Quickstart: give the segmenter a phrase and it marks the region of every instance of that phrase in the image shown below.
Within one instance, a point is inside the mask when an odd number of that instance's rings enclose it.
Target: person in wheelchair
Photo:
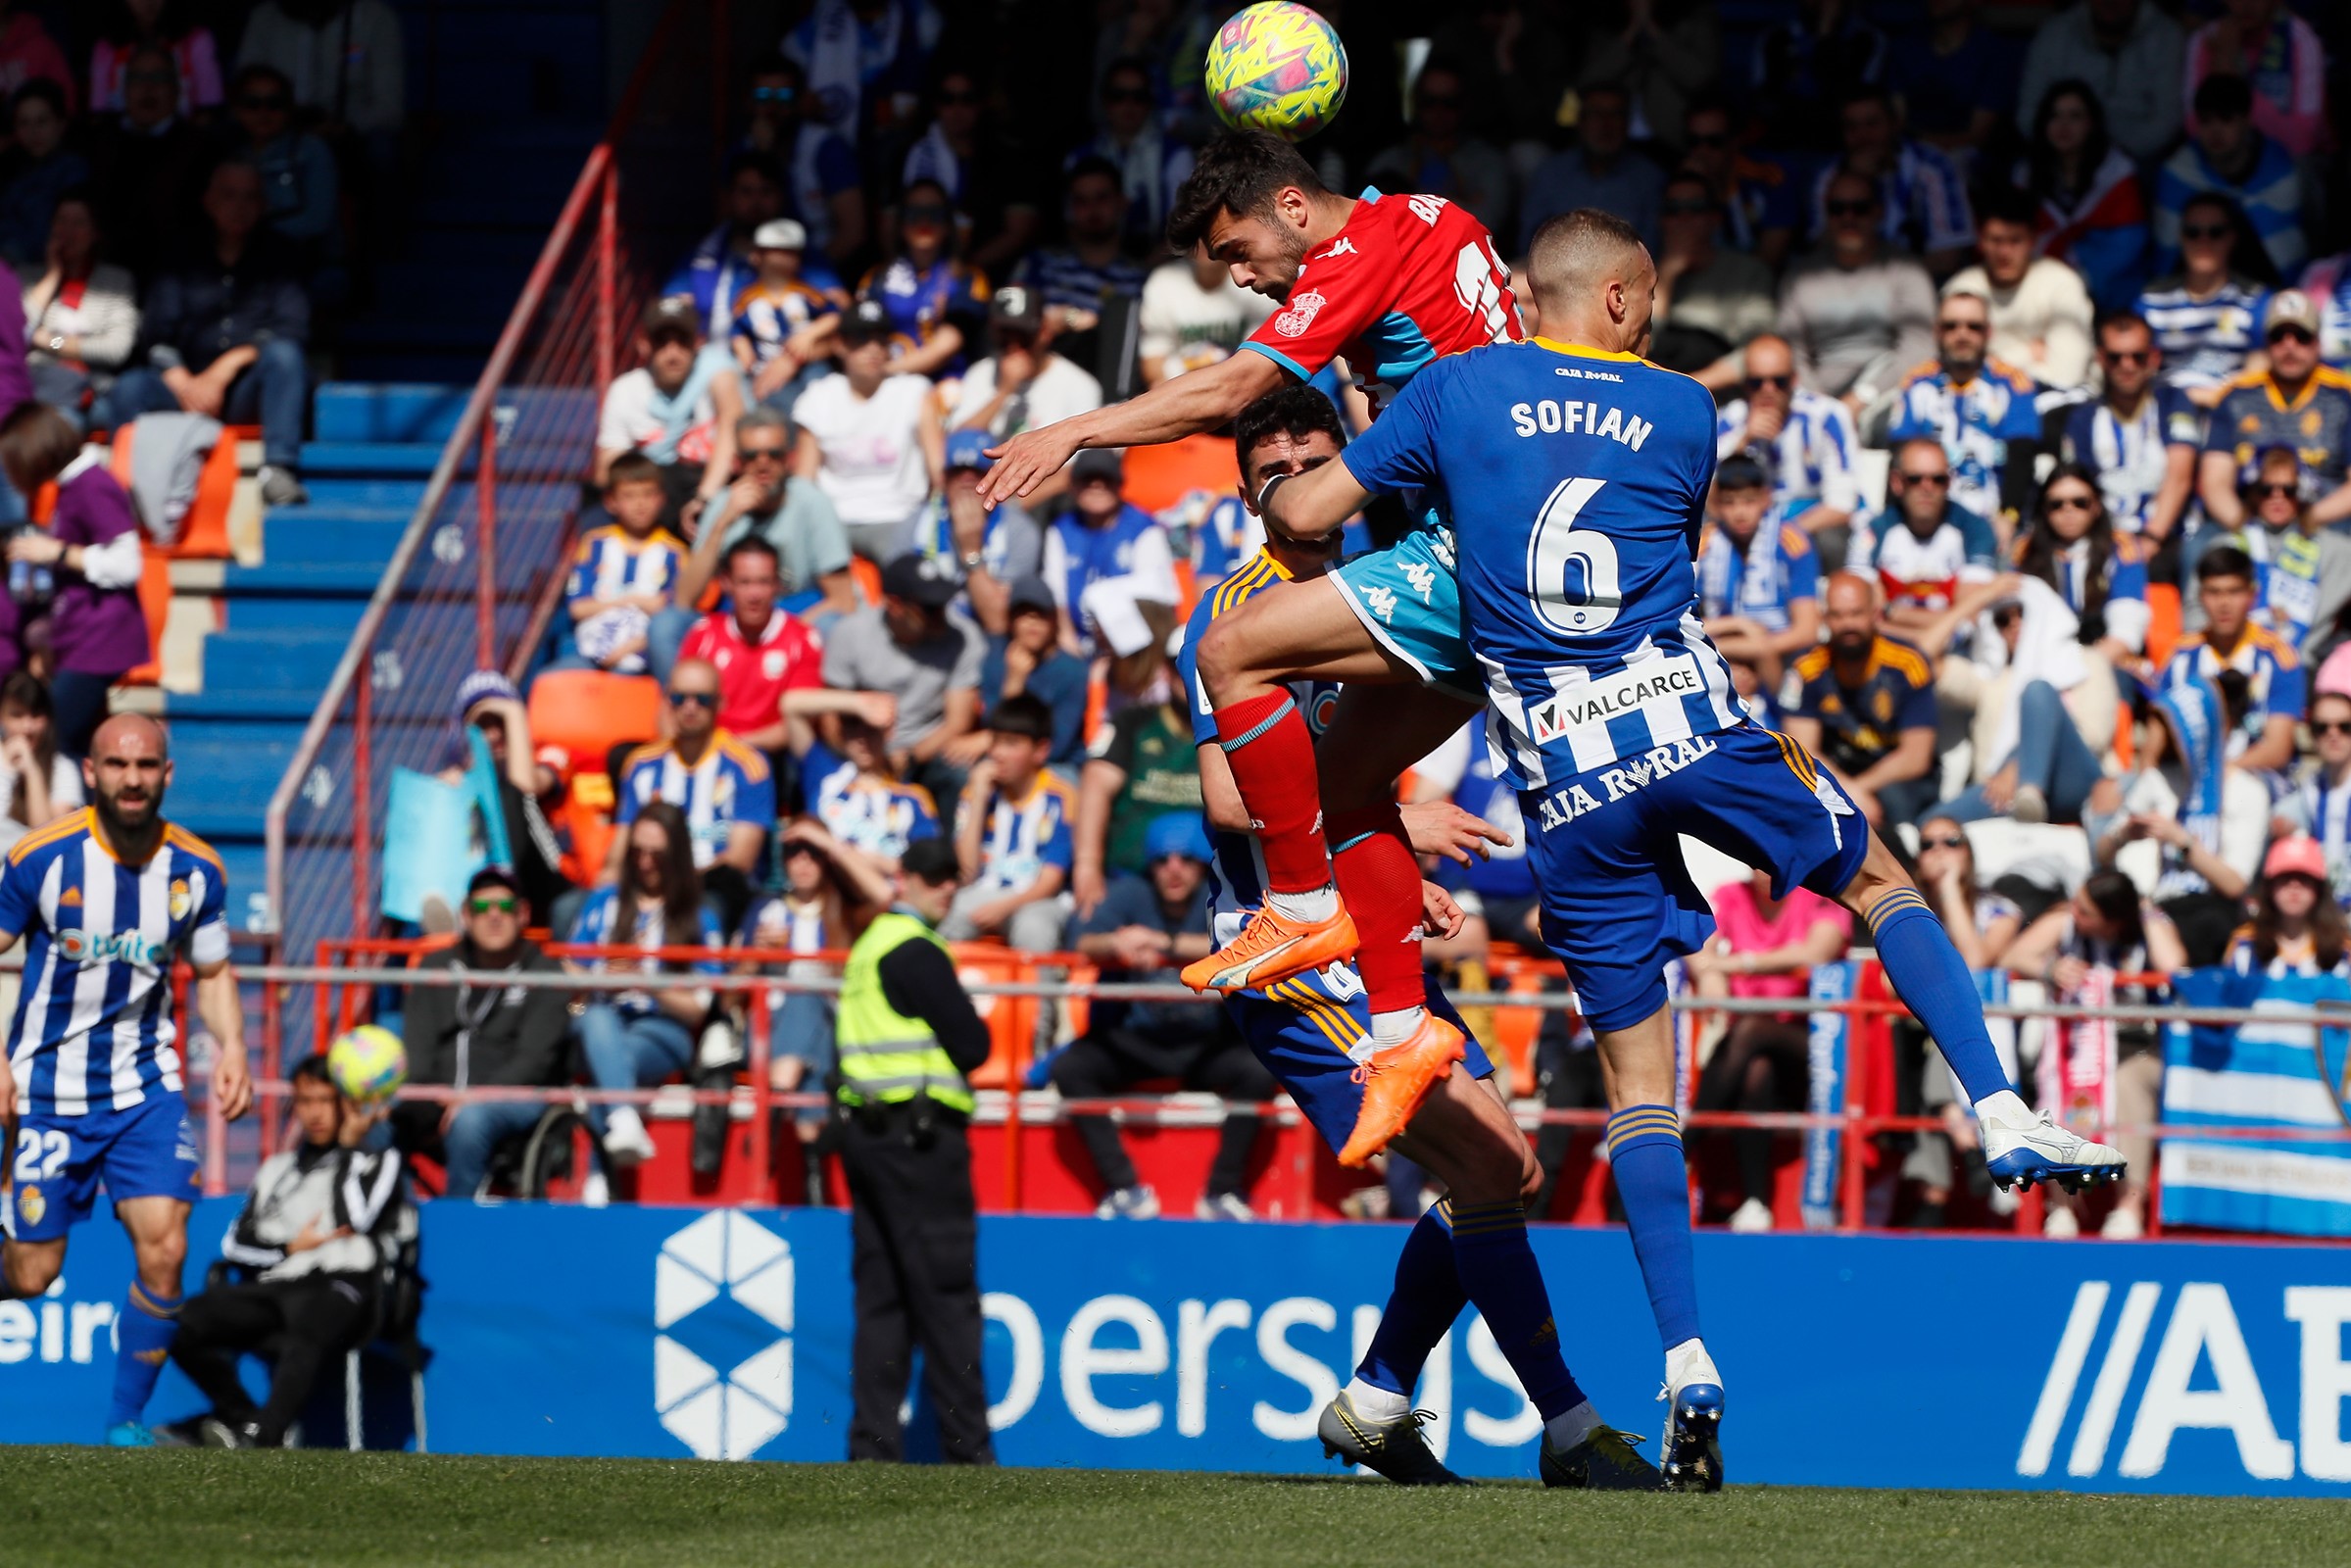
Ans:
[[[522,936],[531,914],[512,871],[493,866],[474,873],[462,907],[462,941],[419,961],[418,969],[462,971],[468,982],[457,987],[416,987],[409,996],[403,1027],[411,1084],[559,1087],[568,1081],[570,1017],[563,991],[512,985],[510,974],[560,974],[561,965]],[[447,1103],[409,1102],[398,1104],[389,1116],[393,1143],[403,1153],[437,1159],[445,1166],[444,1197],[479,1197],[500,1146],[529,1135],[551,1107],[519,1100]]]
[[[376,1332],[390,1275],[407,1257],[416,1227],[398,1152],[371,1152],[363,1147],[383,1113],[347,1101],[334,1089],[322,1056],[313,1055],[292,1069],[293,1111],[301,1142],[263,1162],[203,1292],[187,1299],[170,1354],[213,1405],[196,1429],[206,1446],[234,1448],[282,1446],[323,1361],[367,1343]],[[273,1360],[268,1396],[258,1407],[238,1375],[240,1355],[266,1351]]]

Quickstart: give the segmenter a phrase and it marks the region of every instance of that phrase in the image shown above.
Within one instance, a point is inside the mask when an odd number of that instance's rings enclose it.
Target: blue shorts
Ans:
[[[1354,614],[1382,647],[1410,666],[1423,682],[1481,705],[1487,700],[1480,666],[1467,646],[1450,529],[1433,525],[1417,528],[1390,549],[1347,561],[1328,574]]]
[[[93,1213],[101,1184],[111,1201],[145,1197],[167,1197],[191,1201],[201,1195],[201,1167],[193,1129],[181,1094],[151,1090],[142,1102],[126,1108],[68,1116],[28,1113],[21,1119],[8,1200],[0,1204],[0,1226],[14,1242],[42,1242],[61,1238]]]
[[[1260,1061],[1272,1072],[1335,1152],[1352,1134],[1361,1105],[1363,1089],[1351,1077],[1359,1061],[1351,1050],[1370,1054],[1370,1016],[1361,983],[1349,965],[1339,964],[1286,981],[1268,992],[1239,992],[1224,999],[1228,1013]],[[1466,1041],[1465,1065],[1474,1078],[1489,1077],[1495,1068],[1440,987],[1432,979],[1427,988],[1429,1008],[1460,1029]]]
[[[1595,1030],[1628,1028],[1666,1004],[1665,963],[1701,948],[1715,927],[1705,900],[1689,876],[1676,836],[1686,834],[1771,874],[1775,898],[1799,885],[1831,898],[1851,882],[1869,849],[1869,827],[1843,791],[1797,744],[1752,722],[1676,742],[1520,794],[1547,946],[1564,963],[1586,1016]]]

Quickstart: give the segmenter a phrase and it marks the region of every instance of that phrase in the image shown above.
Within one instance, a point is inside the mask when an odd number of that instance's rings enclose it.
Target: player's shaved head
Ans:
[[[1540,312],[1546,336],[1619,352],[1638,352],[1645,346],[1655,284],[1655,270],[1638,231],[1624,220],[1598,209],[1581,208],[1545,220],[1535,232],[1528,251],[1529,288]]]
[[[145,714],[123,713],[111,716],[94,732],[83,765],[84,782],[109,844],[124,860],[145,860],[162,830],[161,805],[171,776],[167,732],[161,723]]]
[[[90,754],[95,757],[128,746],[151,750],[152,755],[160,759],[168,757],[168,733],[162,723],[149,715],[125,712],[112,715],[100,724],[91,741]]]

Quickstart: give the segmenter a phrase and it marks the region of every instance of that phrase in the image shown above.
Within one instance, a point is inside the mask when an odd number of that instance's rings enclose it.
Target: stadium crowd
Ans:
[[[2338,147],[2346,13],[2319,2],[2082,0],[2055,7],[1796,0],[1723,15],[1709,0],[1481,0],[1434,23],[1333,6],[1357,67],[1346,115],[1307,148],[1330,188],[1431,192],[1470,209],[1507,254],[1552,214],[1596,204],[1636,222],[1659,266],[1653,357],[1716,392],[1720,466],[1696,572],[1700,610],[1756,717],[1808,746],[1907,857],[1975,967],[2055,995],[2152,995],[2181,965],[2342,966],[2351,844],[2351,205]],[[603,403],[565,607],[530,691],[483,671],[458,705],[492,753],[510,858],[436,922],[468,967],[554,964],[522,930],[612,946],[731,947],[807,961],[842,946],[836,872],[890,871],[916,840],[952,842],[965,880],[941,934],[1153,979],[1207,949],[1207,851],[1172,631],[1255,547],[1226,442],[1168,455],[1085,452],[1023,503],[980,502],[992,445],[1232,355],[1277,308],[1158,238],[1197,147],[1215,132],[1196,65],[1224,7],[1182,0],[1106,3],[1095,27],[1018,43],[934,0],[814,0],[751,68],[710,230],[664,278]],[[308,322],[349,290],[350,172],[381,167],[399,127],[398,34],[358,78],[318,69],[318,27],[385,25],[379,1],[254,7],[233,55],[172,4],[119,0],[75,66],[24,7],[0,30],[14,132],[0,163],[0,249],[20,270],[38,396],[84,428],[169,409],[263,424],[266,499],[296,498]],[[647,964],[662,977],[563,1017],[514,993],[482,1019],[413,1006],[408,1048],[420,1080],[641,1086],[732,1066],[742,1047],[691,963]],[[1270,1087],[1211,1007],[1095,1007],[1082,1034],[1045,1009],[1028,1079],[1091,1099],[1169,1082],[1254,1102]],[[64,622],[114,591],[97,533],[39,651],[0,693],[9,809],[28,827],[76,794],[67,756],[94,709]],[[1792,997],[1853,939],[1837,908],[1739,877],[1718,893],[1721,935],[1684,977],[1697,995]],[[1436,867],[1474,918],[1429,956],[1473,990],[1540,938],[1525,861],[1507,851],[1473,868]],[[1700,1108],[1801,1108],[1802,1029],[1750,1013],[1704,1030]],[[1913,1042],[1899,1108],[1947,1115],[1948,1135],[1907,1141],[1905,1218],[1936,1225],[1967,1170],[1968,1118]],[[612,679],[659,684],[658,723],[594,756],[533,746],[531,715]],[[1468,729],[1403,782],[1518,832],[1517,808]],[[483,1103],[403,1125],[470,1193],[520,1113]],[[820,1083],[831,1055],[824,1004],[796,995],[772,1012],[776,1085]],[[1543,1031],[1538,1084],[1551,1106],[1599,1103],[1587,1047],[1563,1015]],[[1105,1215],[1157,1211],[1107,1118],[1083,1117]],[[1739,1227],[1769,1225],[1773,1140],[1741,1133],[1725,1211]],[[1200,1213],[1242,1218],[1254,1117],[1234,1115]],[[2161,1072],[2151,1038],[2124,1040],[2117,1114],[2152,1121]],[[72,465],[10,426],[0,449],[20,491]],[[654,1152],[643,1117],[622,1106],[596,1120],[612,1162]],[[1372,415],[1361,391],[1326,387],[1349,428]],[[1085,94],[1032,92],[1033,73],[1059,65]],[[2141,1223],[2136,1187],[2104,1222],[2117,1235]],[[1422,1198],[1397,1160],[1391,1201]]]

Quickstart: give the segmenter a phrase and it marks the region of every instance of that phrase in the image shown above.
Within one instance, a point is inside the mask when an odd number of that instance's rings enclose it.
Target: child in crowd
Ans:
[[[1069,903],[1065,893],[1074,858],[1072,824],[1076,803],[1074,787],[1045,767],[1053,743],[1053,713],[1039,698],[1024,694],[1001,702],[988,721],[992,737],[988,755],[973,766],[959,808],[957,847],[961,863],[978,868],[971,882],[962,889],[940,927],[940,936],[951,941],[1000,934],[1022,952],[1057,952]]]
[[[760,224],[753,235],[753,259],[759,281],[736,298],[730,335],[732,350],[749,380],[753,402],[787,412],[804,385],[811,364],[822,373],[840,323],[839,309],[833,300],[802,277],[807,230],[794,219],[776,219]]]
[[[804,807],[845,848],[869,858],[884,873],[895,873],[907,847],[917,840],[939,836],[941,828],[934,800],[926,788],[901,781],[888,755],[887,732],[854,713],[827,713],[819,719],[823,738],[812,743],[802,760]]]
[[[991,637],[981,668],[980,689],[983,701],[993,706],[1025,692],[1046,703],[1053,715],[1053,733],[1049,764],[1074,768],[1083,759],[1090,673],[1087,663],[1059,647],[1057,607],[1051,590],[1042,578],[1029,574],[1011,584],[1008,596],[1008,617],[1004,635]]]
[[[670,607],[687,549],[675,535],[658,526],[666,501],[660,467],[640,452],[615,457],[608,471],[604,503],[613,522],[590,530],[578,546],[565,597],[581,661],[598,667],[631,675],[646,670],[647,636],[652,616]]]

